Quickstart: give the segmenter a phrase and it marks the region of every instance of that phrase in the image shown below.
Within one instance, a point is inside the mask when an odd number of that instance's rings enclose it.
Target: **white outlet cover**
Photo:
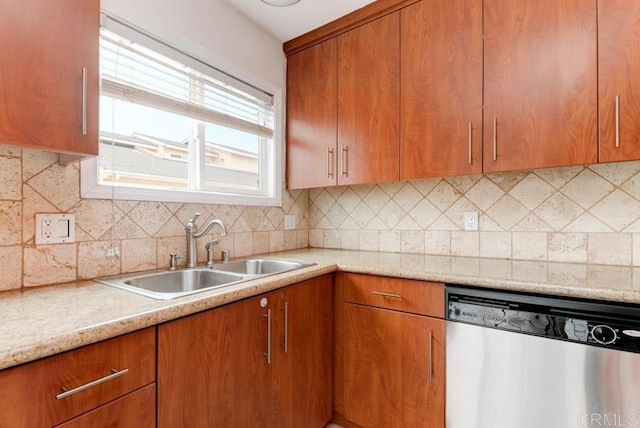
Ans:
[[[40,213],[35,215],[35,245],[63,243],[71,243],[75,242],[75,214],[44,214]]]
[[[478,231],[478,213],[477,211],[474,211],[470,212],[465,212],[464,223],[465,232],[466,231]]]
[[[285,224],[284,229],[286,230],[290,230],[295,229],[295,215],[285,215]]]

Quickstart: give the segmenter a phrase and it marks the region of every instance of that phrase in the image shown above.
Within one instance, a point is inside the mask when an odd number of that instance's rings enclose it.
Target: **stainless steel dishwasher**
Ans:
[[[640,427],[640,306],[636,305],[527,294],[453,285],[446,285],[447,320],[446,325],[446,428],[523,428]]]

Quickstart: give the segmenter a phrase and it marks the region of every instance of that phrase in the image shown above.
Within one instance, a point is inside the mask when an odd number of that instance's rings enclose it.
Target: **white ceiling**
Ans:
[[[225,0],[258,25],[271,34],[281,42],[285,42],[358,9],[376,0],[301,0],[295,5],[284,7],[277,7],[268,5],[259,0]]]

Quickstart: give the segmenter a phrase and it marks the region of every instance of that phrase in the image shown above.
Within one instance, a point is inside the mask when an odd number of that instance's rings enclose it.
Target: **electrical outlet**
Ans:
[[[465,212],[464,223],[464,227],[465,231],[478,231],[478,213],[477,211],[474,211],[470,212]]]
[[[295,229],[295,215],[285,215],[285,222],[284,229],[287,230],[291,230]]]
[[[75,214],[49,214],[37,213],[35,216],[35,245],[63,243],[71,243],[75,242]]]

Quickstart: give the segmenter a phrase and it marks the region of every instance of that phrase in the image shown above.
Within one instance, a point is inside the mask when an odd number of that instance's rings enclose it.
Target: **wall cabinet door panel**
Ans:
[[[484,0],[484,23],[485,33],[484,56],[485,65],[484,168],[486,172],[593,163],[597,161],[597,45],[596,4],[593,0],[524,0],[515,2],[511,0]]]
[[[640,2],[632,0],[609,0],[598,2],[599,38],[600,112],[600,161],[605,162],[636,159],[640,159],[640,87],[637,82],[640,70]]]
[[[401,148],[400,171],[402,180],[482,173],[482,0],[436,0],[418,2],[401,10]]]
[[[399,43],[400,24],[398,11],[370,22],[338,36],[338,185],[369,183],[399,180],[399,68],[400,64]]]
[[[98,93],[99,1],[95,0],[82,1],[68,0],[28,0],[22,1],[0,0],[0,65],[0,143],[45,149],[60,152],[94,155],[98,153]],[[86,69],[86,108],[83,109],[83,68]],[[86,115],[87,132],[83,133],[83,114]]]
[[[288,73],[287,78],[287,184],[290,189],[334,186],[336,182],[337,156],[336,152],[337,136],[337,42],[334,38],[289,56],[287,60]]]

